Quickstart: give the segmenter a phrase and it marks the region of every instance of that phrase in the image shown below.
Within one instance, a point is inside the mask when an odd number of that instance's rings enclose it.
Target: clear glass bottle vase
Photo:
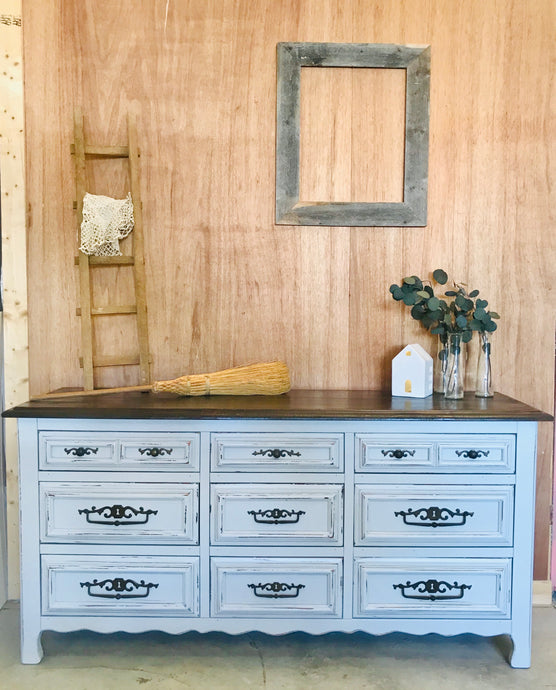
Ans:
[[[451,399],[460,399],[464,397],[465,363],[465,343],[463,342],[461,333],[448,333],[447,347],[448,351],[444,393],[446,398]]]
[[[444,394],[446,385],[446,376],[448,357],[448,333],[440,333],[438,337],[437,357],[434,363],[433,372],[433,391],[436,393]]]
[[[484,398],[493,397],[491,374],[491,345],[490,338],[491,334],[487,332],[479,332],[480,346],[477,367],[475,396]]]

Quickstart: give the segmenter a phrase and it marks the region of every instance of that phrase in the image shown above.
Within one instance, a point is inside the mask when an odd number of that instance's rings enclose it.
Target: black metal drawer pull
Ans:
[[[414,450],[390,449],[392,450],[381,450],[383,456],[392,458],[401,459],[409,456],[413,457],[416,451]]]
[[[146,455],[151,457],[155,457],[167,455],[171,455],[174,448],[167,448],[169,449],[158,447],[154,447],[152,448],[139,448],[138,451],[141,455]]]
[[[140,507],[137,509],[131,506],[126,506],[119,504],[113,504],[115,505],[99,507],[93,506],[89,509],[77,509],[80,515],[85,514],[87,522],[92,524],[113,525],[117,526],[122,525],[127,525],[146,524],[150,516],[158,514],[158,510],[146,509]],[[91,515],[98,515],[97,519],[92,518]],[[140,516],[140,519],[132,519],[137,517]]]
[[[474,513],[466,510],[462,512],[459,508],[454,511],[450,509],[433,506],[427,508],[420,508],[415,510],[409,509],[406,511],[397,511],[394,513],[395,517],[402,516],[404,524],[413,526],[430,527],[434,528],[439,527],[449,527],[465,525],[468,517],[472,517]],[[414,518],[412,520],[407,518]]]
[[[249,584],[247,586],[252,589],[255,596],[265,598],[296,598],[299,594],[300,590],[306,586],[303,584],[297,584],[299,585],[276,582],[269,583]]]
[[[249,515],[252,515],[256,523],[267,524],[291,524],[298,523],[300,516],[307,514],[302,510],[297,511],[274,508],[273,509],[261,510],[256,511],[252,510],[247,511]]]
[[[87,587],[87,594],[92,597],[116,599],[145,598],[149,596],[150,590],[154,588],[158,588],[158,583],[145,583],[144,579],[138,583],[131,579],[117,578],[103,580],[99,582],[96,578],[91,582],[84,582],[80,583],[81,587]],[[92,591],[93,588],[99,588],[100,592]]]
[[[456,581],[452,584],[434,579],[425,580],[412,583],[408,581],[404,584],[394,584],[393,589],[400,589],[403,597],[408,599],[425,600],[431,601],[452,600],[463,598],[465,590],[470,590],[473,585],[461,584]],[[413,590],[417,594],[407,594],[405,590]],[[456,594],[449,594],[452,590],[456,590]]]
[[[254,456],[266,456],[278,459],[279,458],[289,456],[289,457],[296,456],[300,457],[301,453],[294,450],[289,450],[276,448],[274,449],[262,449],[258,451],[253,451],[252,454]]]
[[[79,457],[87,456],[92,454],[96,455],[99,449],[98,447],[95,448],[91,447],[74,447],[72,448],[64,448],[64,450],[67,455],[71,455]]]
[[[478,450],[472,449],[470,450],[456,450],[455,452],[458,457],[463,457],[471,459],[475,459],[479,458],[483,456],[487,457],[490,451],[486,450]]]

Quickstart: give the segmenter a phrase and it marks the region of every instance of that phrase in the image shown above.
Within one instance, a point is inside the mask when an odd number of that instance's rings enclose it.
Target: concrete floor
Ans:
[[[358,633],[351,635],[333,634],[317,637],[299,633],[280,637],[271,637],[256,633],[234,637],[216,633],[174,636],[158,633],[101,635],[89,632],[43,634],[44,660],[37,666],[24,666],[19,663],[19,611],[16,603],[8,603],[0,612],[0,690],[138,690],[206,690],[260,688],[266,690],[354,689],[399,690],[452,690],[513,689],[556,690],[556,609],[547,607],[534,609],[532,668],[528,670],[513,670],[505,660],[509,644],[506,638],[481,638],[470,635],[445,638],[435,635],[417,637],[401,634],[373,637]]]

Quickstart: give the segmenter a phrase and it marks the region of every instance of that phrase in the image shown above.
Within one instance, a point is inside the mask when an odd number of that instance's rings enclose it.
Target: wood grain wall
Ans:
[[[2,65],[0,72],[0,166],[2,249],[3,349],[2,392],[6,408],[24,402],[29,396],[27,293],[26,276],[24,105],[23,92],[21,0],[0,0],[0,58]],[[5,478],[0,468],[0,480],[5,480],[5,487],[0,488],[1,499],[0,511],[7,507],[7,516],[0,516],[0,526],[4,525],[5,517],[7,530],[0,535],[1,581],[7,572],[8,598],[16,598],[18,594],[19,568],[18,555],[19,531],[18,511],[17,440],[17,424],[7,418],[3,425],[3,447],[6,458]],[[6,536],[8,559],[5,558],[4,541]]]
[[[83,108],[87,138],[100,144],[124,143],[126,111],[138,113],[147,266],[149,326],[155,380],[275,357],[287,360],[295,388],[389,388],[390,358],[407,342],[419,342],[432,351],[434,343],[389,295],[388,286],[407,274],[427,274],[438,266],[483,294],[503,317],[493,345],[495,389],[551,412],[552,408],[556,259],[548,147],[554,135],[549,109],[553,83],[552,0],[304,0],[24,0],[29,266],[30,384],[32,394],[80,384],[75,222],[71,142],[73,108]],[[429,197],[429,222],[426,228],[360,228],[274,226],[275,50],[279,41],[314,41],[430,44],[432,48]],[[372,117],[372,97],[388,100],[400,90],[397,82],[368,73],[327,75],[319,69],[303,78],[302,171],[306,193],[336,196],[396,196],[399,176],[399,118]],[[547,579],[552,446],[550,425],[544,424],[540,432],[536,578]],[[126,191],[125,175],[114,163],[91,164],[89,191],[118,197]],[[112,301],[129,288],[124,268],[100,274],[95,282],[95,302]],[[129,325],[106,319],[97,349],[127,350],[134,337]],[[129,385],[138,381],[134,370],[103,370],[97,385]]]

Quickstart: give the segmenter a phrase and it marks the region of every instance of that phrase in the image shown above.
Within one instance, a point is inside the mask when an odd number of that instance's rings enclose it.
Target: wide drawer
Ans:
[[[392,435],[356,434],[355,444],[356,452],[356,472],[453,472],[464,473],[469,472],[502,473],[513,472],[515,468],[515,436],[510,434],[411,434],[397,433]]]
[[[52,470],[58,469],[93,470],[145,470],[154,469],[158,471],[197,471],[199,467],[199,433],[160,433],[90,432],[71,432],[41,432],[39,438],[39,465],[41,469]]]
[[[211,615],[217,617],[227,616],[236,617],[279,617],[289,618],[342,617],[341,595],[342,560],[337,558],[283,559],[239,559],[211,558]]]
[[[480,558],[452,559],[433,558],[411,559],[362,558],[355,562],[354,617],[461,618],[508,618],[510,614],[511,593],[511,559],[484,559]]]
[[[240,544],[267,545],[289,544],[342,545],[343,503],[343,485],[239,484],[215,484],[211,489],[212,522],[211,527],[211,539],[213,544]]]
[[[266,470],[290,472],[301,471],[338,472],[343,470],[343,434],[323,434],[300,433],[296,434],[282,433],[217,433],[211,435],[211,466],[213,471],[249,471]]]
[[[74,556],[46,555],[41,558],[42,570],[42,611],[44,615],[163,616],[198,616],[198,558],[137,556],[116,557],[112,556]]]
[[[198,484],[126,483],[105,484],[89,482],[56,483],[52,482],[40,482],[40,510],[41,538],[43,542],[94,542],[99,543],[118,542],[135,543],[140,542],[198,544]]]
[[[458,546],[511,546],[513,539],[513,486],[395,485],[357,485],[355,496],[355,545]]]

